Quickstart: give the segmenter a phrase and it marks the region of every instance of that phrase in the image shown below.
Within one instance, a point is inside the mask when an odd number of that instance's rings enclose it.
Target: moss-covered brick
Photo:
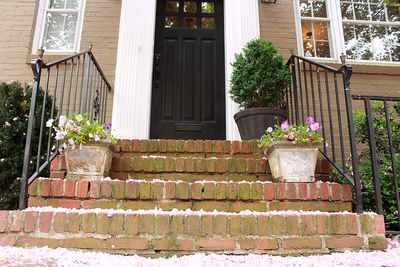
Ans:
[[[231,182],[227,184],[227,199],[230,200],[236,200],[238,196],[238,183],[234,182]]]
[[[184,151],[185,144],[185,140],[177,140],[176,143],[176,152],[184,152],[185,150]]]
[[[155,158],[154,161],[155,161],[154,163],[155,167],[154,165],[155,172],[160,173],[158,172],[162,172],[164,171],[165,159],[163,158]]]
[[[244,200],[249,200],[251,195],[250,190],[250,184],[248,183],[239,183],[239,199]]]
[[[153,214],[140,214],[139,217],[139,233],[146,234],[154,234],[156,229],[155,224],[155,215]]]
[[[125,233],[129,235],[137,235],[139,232],[139,215],[137,214],[127,214],[125,220],[125,226],[124,224]]]
[[[194,200],[201,200],[202,196],[203,183],[201,182],[195,182],[190,185],[191,194],[191,198]]]
[[[225,183],[217,183],[215,186],[215,199],[218,200],[225,200],[226,198],[226,190],[227,184]]]
[[[139,151],[143,153],[148,152],[149,142],[149,140],[140,140],[139,147]]]
[[[167,238],[151,240],[151,245],[153,249],[153,250],[157,251],[158,250],[162,250],[166,251],[171,250],[176,250],[177,245],[176,245],[174,237],[167,237]]]
[[[191,173],[195,172],[195,159],[193,158],[186,158],[185,163],[185,172],[187,172]]]
[[[237,160],[237,164],[236,162],[237,168],[236,172],[237,171],[239,173],[245,173],[247,168],[246,167],[246,159],[240,158],[238,159]]]
[[[228,225],[229,221],[229,217],[225,215],[215,215],[214,218],[213,230],[214,234],[219,235],[225,235],[230,232],[229,231]]]
[[[204,141],[204,152],[207,153],[212,153],[213,151],[214,141],[209,140],[205,140],[207,141]]]
[[[83,213],[85,214],[80,214],[80,230],[86,233],[94,233],[96,228],[96,214],[94,213]]]
[[[164,168],[164,172],[175,172],[175,158],[167,158],[165,159]]]
[[[185,152],[189,152],[190,153],[194,152],[194,140],[186,140],[184,144],[184,148],[183,148]]]
[[[138,199],[139,197],[139,183],[136,181],[129,181],[126,183],[125,198],[128,199]]]
[[[241,153],[244,154],[249,154],[250,152],[250,145],[249,141],[241,141]]]
[[[205,164],[204,159],[196,159],[196,172],[199,173],[204,173],[205,171]]]
[[[361,214],[359,218],[360,221],[361,231],[362,234],[369,234],[374,233],[374,219],[372,215],[368,214]]]
[[[120,162],[120,171],[130,171],[131,169],[131,158],[127,156],[122,156],[122,158],[121,156],[119,160]]]
[[[175,164],[176,172],[182,173],[183,171],[184,173],[185,165],[185,158],[181,157],[177,157],[179,158],[176,158]]]
[[[189,183],[187,182],[178,182],[176,185],[177,194],[177,198],[180,199],[184,200],[188,200],[190,197]]]
[[[227,154],[231,154],[231,141],[224,141],[223,144],[223,153]]]
[[[35,196],[39,194],[39,187],[40,183],[39,179],[37,179],[33,181],[29,186],[28,190],[28,194],[31,196]]]
[[[124,233],[124,215],[122,214],[113,214],[111,218],[110,219],[110,233],[113,234],[120,234]]]
[[[223,145],[224,144],[223,141],[219,140],[218,140],[216,141],[215,141],[214,145],[213,152],[218,154],[223,153],[224,150]]]
[[[232,215],[234,216],[230,216],[229,223],[230,228],[229,226],[230,233],[232,236],[236,236],[241,234],[242,222],[242,220],[240,216]]]
[[[192,236],[199,236],[201,232],[201,229],[200,224],[201,226],[200,216],[196,214],[189,214],[185,216],[185,233]]]
[[[103,213],[99,213],[97,217],[96,228],[96,232],[100,234],[109,234],[110,219],[109,218],[107,214]]]
[[[388,242],[385,236],[373,236],[368,239],[369,247],[369,249],[374,250],[383,250],[387,249],[388,245]]]
[[[158,147],[159,141],[157,140],[149,140],[148,145],[147,153],[148,152],[156,152],[158,151]]]
[[[176,197],[176,183],[174,182],[168,181],[170,182],[166,182],[165,185],[166,192],[165,195],[165,199],[175,199]]]
[[[113,181],[112,185],[113,189],[112,197],[116,199],[124,199],[125,195],[125,190],[126,182],[124,181],[120,181],[116,180],[118,181]]]
[[[286,231],[286,224],[287,222],[284,216],[276,215],[275,216],[271,216],[271,225],[270,223],[271,229],[271,233],[274,235],[283,235]]]
[[[240,141],[232,141],[231,144],[231,153],[234,154],[239,154],[241,152]]]
[[[153,200],[158,200],[162,199],[163,193],[164,183],[162,182],[153,182],[155,183],[151,183],[151,195]]]
[[[225,173],[226,171],[226,159],[222,158],[223,159],[217,159],[216,162],[217,166],[216,167],[216,171],[219,173]]]
[[[267,169],[266,167],[267,163],[266,165],[266,160],[262,159],[256,159],[256,173],[261,173],[259,174],[263,173],[262,174],[266,173],[266,169]]]
[[[142,182],[140,183],[139,184],[139,193],[140,199],[144,200],[149,199],[151,199],[151,183],[149,182]]]
[[[254,200],[262,200],[264,197],[264,188],[262,183],[256,182],[251,184],[251,199]]]
[[[205,159],[205,166],[206,172],[211,173],[212,173],[216,172],[216,160],[214,159]]]
[[[203,186],[202,200],[203,199],[214,199],[215,189],[215,183],[213,182],[205,182]]]
[[[170,233],[170,219],[171,217],[167,214],[158,214],[155,216],[156,232],[158,234],[160,234],[165,235]]]
[[[155,170],[155,160],[156,159],[148,157],[150,158],[143,158],[142,161],[143,159],[142,163],[143,171],[148,172],[154,172]]]
[[[158,151],[163,153],[167,152],[167,140],[159,140],[158,143]]]
[[[328,223],[328,233],[331,234],[346,234],[347,232],[346,225],[345,216],[340,214],[333,214],[329,216]]]
[[[143,170],[142,165],[143,159],[140,157],[132,157],[131,159],[132,169],[133,171],[138,172],[142,171]]]
[[[242,234],[245,235],[257,235],[257,220],[255,216],[251,215],[247,216],[243,216],[242,219]]]
[[[236,159],[230,158],[228,158],[227,161],[227,172],[232,173],[236,173],[237,168],[236,163]]]
[[[177,144],[176,140],[167,140],[166,143],[167,143],[166,148],[166,152],[175,152],[176,150]]]
[[[172,214],[171,225],[171,229],[173,234],[177,235],[181,235],[184,233],[185,227],[184,221],[185,215],[181,214],[174,214],[173,216]]]
[[[204,236],[210,236],[213,232],[213,216],[211,215],[205,215],[201,216],[201,235]]]
[[[196,140],[194,143],[194,152],[199,153],[205,152],[204,151],[204,141],[202,140]]]

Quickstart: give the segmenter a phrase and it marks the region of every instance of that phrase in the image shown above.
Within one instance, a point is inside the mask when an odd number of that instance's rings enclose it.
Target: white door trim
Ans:
[[[113,133],[117,138],[130,139],[148,139],[150,130],[151,101],[152,83],[153,59],[156,13],[156,0],[122,0],[118,47],[112,122],[113,126]],[[231,65],[235,53],[240,52],[244,44],[250,40],[260,36],[258,0],[225,0],[224,6],[225,56],[226,112],[226,139],[231,140],[240,139],[233,116],[238,109],[236,104],[231,99],[229,93],[229,82],[232,70]]]

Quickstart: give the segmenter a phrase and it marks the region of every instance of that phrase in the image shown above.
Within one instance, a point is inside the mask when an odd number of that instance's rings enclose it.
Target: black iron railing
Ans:
[[[393,195],[396,202],[397,216],[395,211],[394,216],[399,217],[400,211],[399,191],[397,181],[398,177],[397,162],[400,158],[398,154],[400,149],[400,138],[394,142],[390,121],[392,120],[388,112],[388,102],[398,102],[400,98],[364,96],[352,96],[350,90],[350,79],[352,75],[352,67],[344,64],[338,69],[316,62],[308,58],[292,55],[287,63],[292,75],[291,85],[287,88],[286,99],[289,112],[289,122],[300,124],[304,124],[308,116],[312,116],[317,121],[322,123],[322,134],[326,143],[320,150],[321,154],[328,160],[338,174],[352,184],[355,198],[355,211],[361,214],[364,210],[363,199],[364,193],[360,176],[360,146],[369,146],[370,150],[368,159],[371,165],[375,206],[375,211],[379,214],[383,214],[381,185],[378,171],[380,160],[375,141],[377,133],[374,129],[371,108],[371,101],[383,101],[383,110],[386,122],[386,139],[382,142],[387,145],[386,150],[391,162],[391,167]],[[361,141],[356,130],[353,112],[353,100],[364,100],[365,110],[367,120],[363,124],[368,130],[368,135]],[[343,64],[345,60],[342,56]]]
[[[28,185],[43,173],[49,166],[51,162],[59,153],[59,144],[54,142],[53,133],[53,129],[46,127],[46,118],[54,119],[62,115],[68,115],[76,113],[88,113],[91,120],[96,119],[102,123],[105,121],[107,113],[107,98],[108,94],[111,90],[111,86],[90,49],[88,50],[45,65],[42,59],[44,50],[39,51],[39,59],[32,60],[31,65],[34,77],[30,107],[28,127],[26,135],[26,143],[24,155],[23,171],[21,178],[21,189],[19,203],[19,208],[22,209],[26,208],[27,202],[27,191]],[[33,135],[38,135],[38,143],[37,155],[32,155],[32,140],[37,137]],[[49,115],[46,105],[46,99],[50,96],[52,100]],[[39,93],[44,94],[43,103],[37,103]],[[39,104],[42,109],[40,119],[37,118],[38,111],[35,110]],[[45,152],[42,150],[43,144],[47,144]]]

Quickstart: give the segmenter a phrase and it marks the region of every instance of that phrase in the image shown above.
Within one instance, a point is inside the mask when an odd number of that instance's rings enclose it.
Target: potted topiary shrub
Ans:
[[[60,116],[58,123],[58,127],[54,127],[56,140],[62,143],[61,147],[65,152],[67,171],[67,178],[82,179],[98,179],[108,177],[110,173],[113,150],[114,139],[108,131],[111,128],[109,124],[102,125],[96,120],[91,122],[87,113],[83,114],[73,115],[69,118],[65,116]],[[48,120],[46,126],[53,127],[53,120]]]
[[[315,182],[315,170],[318,154],[318,149],[323,142],[323,138],[320,132],[321,128],[320,123],[314,121],[313,117],[308,117],[306,126],[300,125],[289,125],[287,121],[282,122],[281,125],[277,125],[273,128],[269,127],[262,136],[259,144],[267,155],[269,164],[273,178],[280,182]]]
[[[230,93],[232,98],[239,106],[243,110],[235,114],[234,118],[238,126],[242,140],[259,139],[266,129],[274,125],[276,120],[281,122],[287,119],[287,111],[281,108],[283,107],[286,89],[291,80],[289,70],[285,64],[283,58],[271,42],[259,39],[255,39],[246,44],[241,53],[235,55],[235,60],[232,64],[233,68]]]

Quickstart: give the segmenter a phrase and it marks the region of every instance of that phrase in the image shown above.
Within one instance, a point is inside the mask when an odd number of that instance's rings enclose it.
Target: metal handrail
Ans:
[[[55,119],[55,114],[62,115],[69,115],[70,111],[81,113],[88,113],[91,120],[98,119],[102,124],[105,120],[107,112],[107,97],[112,88],[91,49],[85,51],[45,64],[42,59],[44,51],[39,49],[39,58],[32,60],[31,63],[34,79],[32,87],[32,92],[24,156],[23,169],[21,179],[21,188],[19,200],[19,208],[24,209],[27,205],[27,191],[28,185],[38,178],[41,173],[48,168],[51,162],[59,153],[58,142],[54,148],[51,147],[53,128],[45,129],[45,125],[46,113],[45,115],[46,98],[51,95],[50,90],[53,89],[52,96],[51,111],[49,117],[51,119]],[[39,125],[35,125],[35,118],[37,102],[38,94],[42,87],[44,95]],[[31,155],[35,128],[39,133],[39,138],[38,151],[38,155]],[[47,141],[47,150],[42,152],[41,148],[44,141]],[[37,157],[35,167],[32,161],[34,156]],[[55,79],[51,86],[50,78]],[[43,78],[45,80],[44,84],[40,84]],[[63,72],[60,76],[60,70]]]

